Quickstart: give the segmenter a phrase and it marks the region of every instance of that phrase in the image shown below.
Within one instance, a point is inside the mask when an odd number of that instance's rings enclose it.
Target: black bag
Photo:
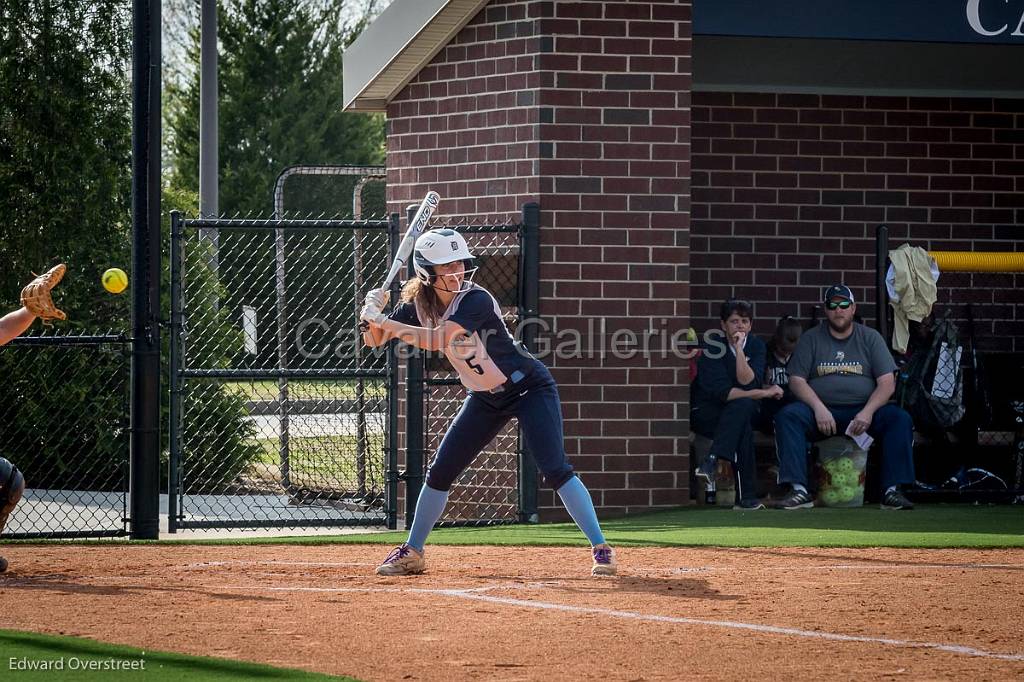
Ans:
[[[962,346],[959,342],[957,328],[947,315],[933,325],[930,345],[918,350],[901,370],[898,377],[897,395],[900,406],[909,412],[916,428],[922,431],[943,431],[957,424],[964,415],[962,370],[960,360]],[[949,351],[947,357],[952,362],[945,362],[942,374],[936,377],[943,343]]]

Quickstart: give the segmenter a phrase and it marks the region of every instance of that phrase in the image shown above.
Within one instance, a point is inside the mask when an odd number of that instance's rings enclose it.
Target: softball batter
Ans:
[[[414,520],[407,542],[395,548],[375,571],[380,575],[403,575],[425,571],[424,546],[428,535],[442,514],[453,482],[512,417],[517,417],[528,447],[546,481],[558,494],[569,513],[592,545],[592,575],[615,575],[616,565],[613,551],[606,543],[588,490],[573,471],[564,451],[560,402],[556,384],[547,368],[512,338],[503,322],[497,300],[485,289],[471,282],[477,267],[463,237],[451,228],[425,232],[414,245],[413,260],[417,276],[403,286],[400,302],[388,316],[381,313],[389,298],[388,291],[376,289],[369,292],[360,318],[365,322],[363,338],[367,346],[376,347],[394,338],[424,350],[443,351],[469,393],[435,454],[417,503]]]

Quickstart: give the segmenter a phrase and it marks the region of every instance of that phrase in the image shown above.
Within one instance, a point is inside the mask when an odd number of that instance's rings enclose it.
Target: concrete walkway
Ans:
[[[24,533],[121,531],[127,527],[122,520],[127,514],[127,497],[124,493],[66,490],[26,489],[22,500],[11,515],[4,532],[8,536]],[[290,520],[299,523],[315,524],[319,520],[351,520],[359,522],[379,517],[379,513],[370,513],[326,501],[319,504],[294,504],[288,495],[255,494],[251,495],[188,495],[183,499],[186,519],[192,521],[245,520]],[[168,530],[168,495],[160,495],[160,540],[173,540],[323,536],[387,531],[383,526],[327,527],[312,525],[308,527],[237,529],[185,529],[171,534]]]

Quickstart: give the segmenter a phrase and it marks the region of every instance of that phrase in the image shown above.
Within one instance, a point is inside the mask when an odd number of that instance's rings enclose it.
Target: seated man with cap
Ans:
[[[913,427],[909,414],[889,401],[895,390],[895,363],[881,335],[876,331],[854,321],[856,303],[850,287],[840,284],[827,288],[824,298],[826,320],[801,336],[788,365],[791,389],[798,400],[780,410],[775,419],[776,439],[780,467],[779,482],[790,484],[791,492],[778,505],[785,509],[811,508],[814,503],[808,488],[807,446],[810,441],[847,433],[856,436],[866,433],[882,443],[882,509],[912,509],[913,505],[900,490],[899,485],[912,483],[915,479],[912,453]]]

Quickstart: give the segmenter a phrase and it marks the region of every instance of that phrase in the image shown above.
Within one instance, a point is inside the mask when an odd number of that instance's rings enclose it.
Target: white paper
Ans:
[[[854,435],[851,431],[853,424],[851,423],[848,427],[845,433],[852,438],[861,449],[867,451],[873,442],[873,439],[866,431],[858,435]]]
[[[955,390],[956,369],[960,365],[962,350],[962,345],[955,348],[955,360],[947,344],[942,342],[931,392],[934,397],[942,399],[949,399],[953,397]]]
[[[257,312],[255,308],[251,306],[244,305],[242,308],[242,322],[244,347],[247,353],[254,355],[258,354],[257,339]]]

